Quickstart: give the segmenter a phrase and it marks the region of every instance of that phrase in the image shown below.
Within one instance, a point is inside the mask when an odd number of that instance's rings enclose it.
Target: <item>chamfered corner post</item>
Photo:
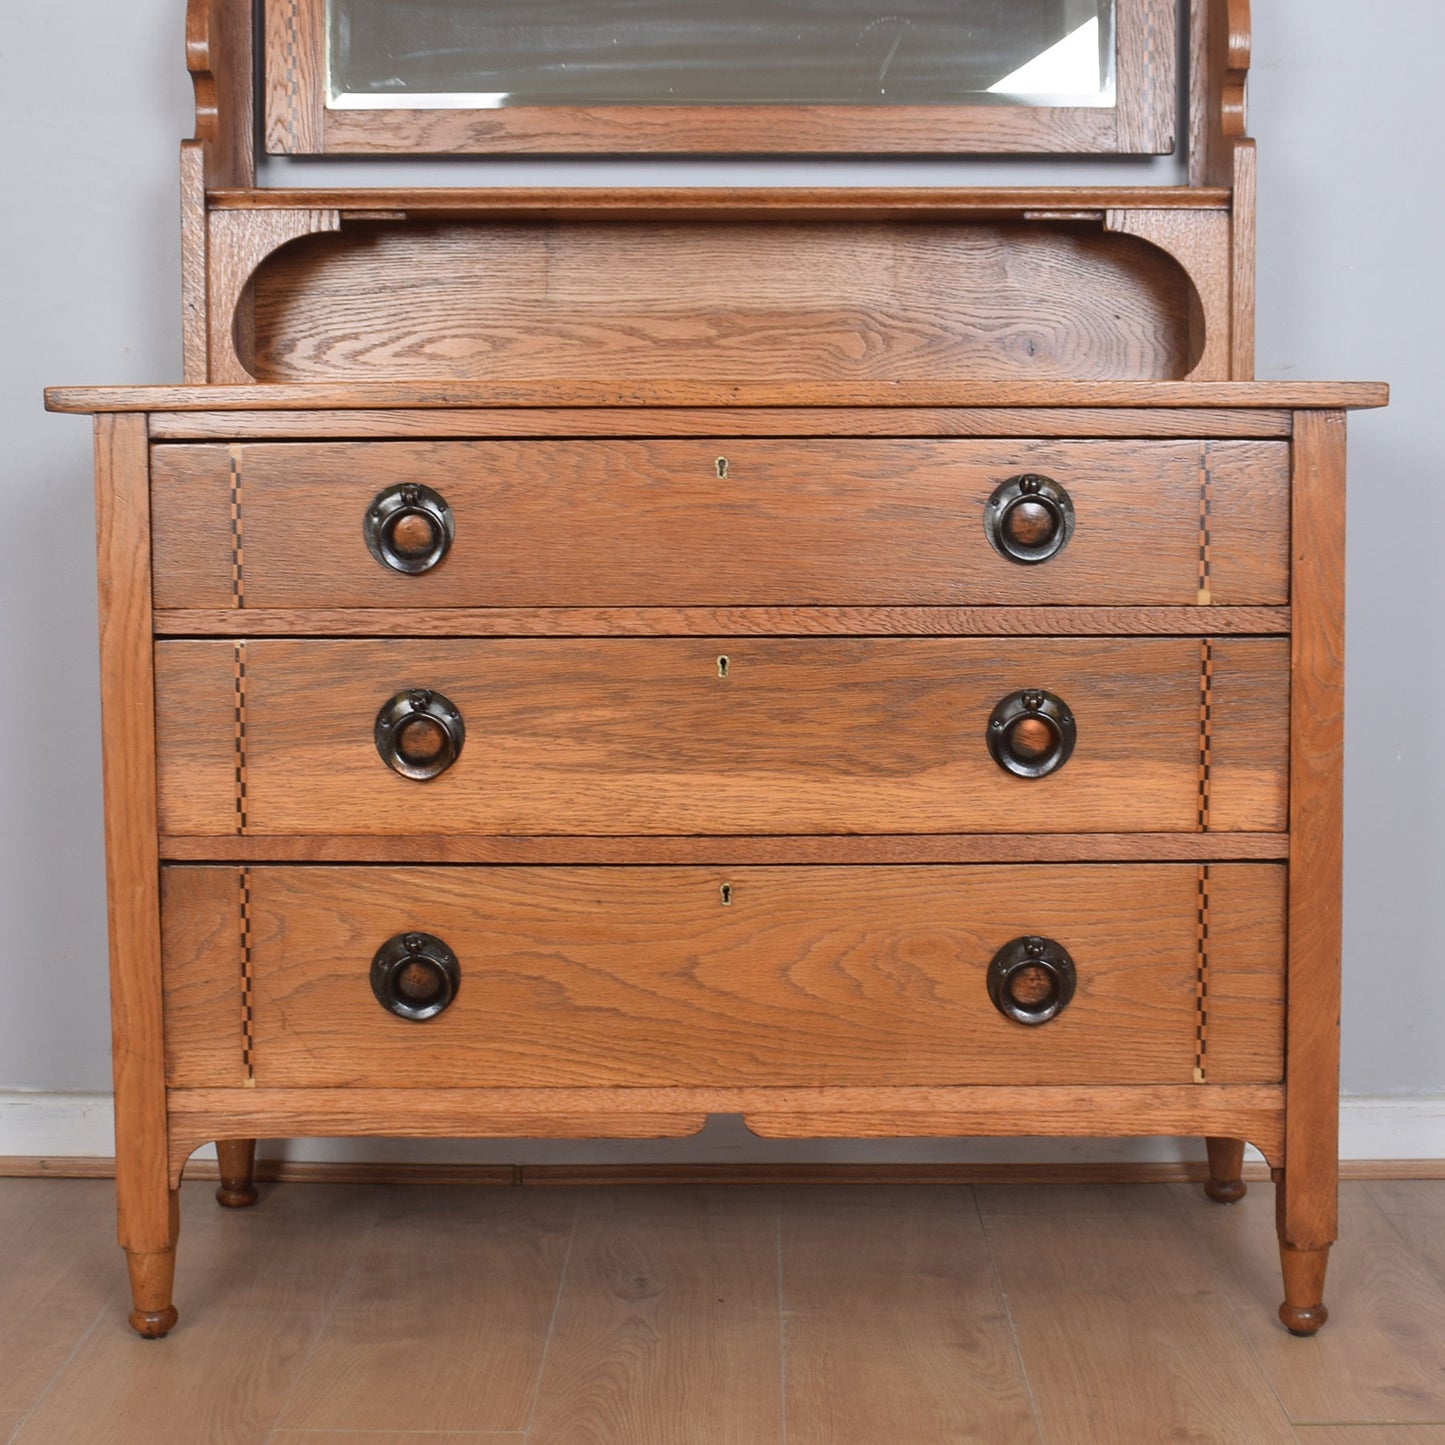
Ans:
[[[1279,1318],[1292,1333],[1313,1335],[1328,1319],[1323,1297],[1328,1252],[1337,1235],[1339,1044],[1343,822],[1345,416],[1338,411],[1299,411],[1294,417],[1291,535],[1292,575],[1290,817],[1286,1047],[1287,1071],[1284,1163],[1277,1175],[1277,1222],[1285,1290]]]
[[[177,1321],[172,1295],[178,1223],[178,1194],[170,1187],[162,1003],[159,856],[153,696],[153,642],[147,417],[138,414],[100,414],[95,422],[99,620],[104,796],[116,1139],[116,1177],[119,1240],[127,1256],[133,1295],[132,1326],[147,1339],[165,1336]]]

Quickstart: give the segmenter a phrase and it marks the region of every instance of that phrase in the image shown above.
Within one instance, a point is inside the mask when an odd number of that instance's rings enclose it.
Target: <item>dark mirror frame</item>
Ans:
[[[267,153],[281,155],[370,154],[794,154],[1168,154],[1175,147],[1177,0],[1117,0],[1115,76],[1116,102],[1114,106],[1060,107],[980,103],[920,106],[743,104],[705,105],[514,106],[497,109],[330,109],[327,100],[325,0],[265,0],[265,132]]]

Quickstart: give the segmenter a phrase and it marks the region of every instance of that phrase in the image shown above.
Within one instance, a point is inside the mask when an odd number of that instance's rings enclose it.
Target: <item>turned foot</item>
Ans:
[[[174,1306],[170,1306],[163,1310],[142,1312],[138,1310],[132,1310],[128,1317],[131,1325],[143,1339],[152,1340],[163,1338],[173,1329],[178,1321],[178,1313]]]
[[[242,1208],[254,1204],[258,1197],[254,1182],[254,1162],[256,1141],[252,1139],[216,1141],[219,1164],[220,1183],[216,1191],[217,1203],[229,1208]]]
[[[155,1254],[127,1250],[127,1261],[131,1285],[133,1308],[129,1315],[129,1323],[143,1338],[156,1339],[163,1337],[175,1327],[179,1316],[172,1302],[175,1262],[175,1253],[173,1249]]]
[[[1293,1335],[1306,1336],[1315,1334],[1328,1321],[1328,1312],[1322,1301],[1324,1282],[1329,1252],[1328,1248],[1301,1250],[1282,1245],[1281,1256],[1286,1298],[1279,1311],[1280,1320]]]
[[[1210,1199],[1223,1204],[1232,1204],[1243,1198],[1246,1192],[1246,1186],[1242,1178],[1244,1140],[1211,1137],[1206,1139],[1209,1159],[1210,1175],[1204,1186],[1204,1192]]]

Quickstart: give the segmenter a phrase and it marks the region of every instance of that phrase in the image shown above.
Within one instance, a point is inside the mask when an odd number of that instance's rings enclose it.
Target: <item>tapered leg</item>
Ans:
[[[177,1324],[178,1314],[172,1299],[175,1268],[175,1250],[179,1229],[179,1196],[177,1191],[165,1190],[162,1198],[141,1201],[138,1209],[135,1192],[123,1189],[120,1223],[121,1242],[126,1252],[133,1304],[129,1319],[132,1326],[143,1338],[156,1339],[165,1336]]]
[[[258,1197],[253,1178],[256,1141],[252,1139],[216,1141],[220,1179],[216,1194],[217,1203],[229,1208],[247,1207],[255,1203]]]
[[[1323,1290],[1329,1254],[1329,1246],[1313,1249],[1297,1249],[1281,1244],[1281,1253],[1285,1298],[1279,1310],[1280,1319],[1290,1332],[1298,1336],[1314,1335],[1328,1321],[1328,1311],[1323,1302]]]
[[[1242,1178],[1244,1141],[1230,1138],[1210,1137],[1205,1140],[1208,1151],[1210,1174],[1203,1191],[1210,1199],[1223,1204],[1232,1204],[1243,1198],[1246,1192],[1246,1186]]]

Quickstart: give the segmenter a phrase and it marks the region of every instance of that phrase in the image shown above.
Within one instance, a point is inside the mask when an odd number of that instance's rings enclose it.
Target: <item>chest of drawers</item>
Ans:
[[[1025,105],[993,84],[987,103],[654,105],[473,108],[472,93],[347,108],[325,39],[341,1],[188,0],[187,51],[198,115],[181,157],[184,386],[52,392],[53,407],[96,415],[103,703],[120,1227],[141,1334],[172,1328],[177,1186],[195,1148],[217,1141],[224,1204],[249,1204],[258,1135],[679,1138],[728,1113],[764,1137],[1200,1135],[1208,1141],[1211,1198],[1238,1199],[1245,1140],[1275,1172],[1287,1328],[1317,1331],[1336,1220],[1345,411],[1384,403],[1384,387],[1253,382],[1255,148],[1243,131],[1249,28],[1246,0],[1118,0],[1089,106]],[[273,154],[632,147],[658,151],[914,150],[1184,152],[1176,185],[904,189],[282,189],[257,184],[259,95]],[[980,18],[1027,53],[1023,7],[991,7]],[[1188,115],[1171,116],[1176,54],[1188,53]],[[452,17],[475,58],[482,6]]]
[[[1342,408],[1378,399],[1365,387],[1115,385],[1056,388],[1044,406],[1022,386],[754,390],[745,406],[700,387],[657,400],[582,387],[583,411],[473,388],[372,390],[353,407],[300,387],[58,394],[54,404],[97,411],[121,1219],[143,1334],[171,1328],[176,1186],[193,1149],[220,1140],[227,1200],[248,1202],[251,1141],[261,1134],[679,1137],[728,1112],[765,1137],[1196,1134],[1209,1139],[1214,1198],[1238,1198],[1243,1140],[1261,1148],[1279,1180],[1287,1326],[1315,1330],[1334,1219],[1338,980]]]

